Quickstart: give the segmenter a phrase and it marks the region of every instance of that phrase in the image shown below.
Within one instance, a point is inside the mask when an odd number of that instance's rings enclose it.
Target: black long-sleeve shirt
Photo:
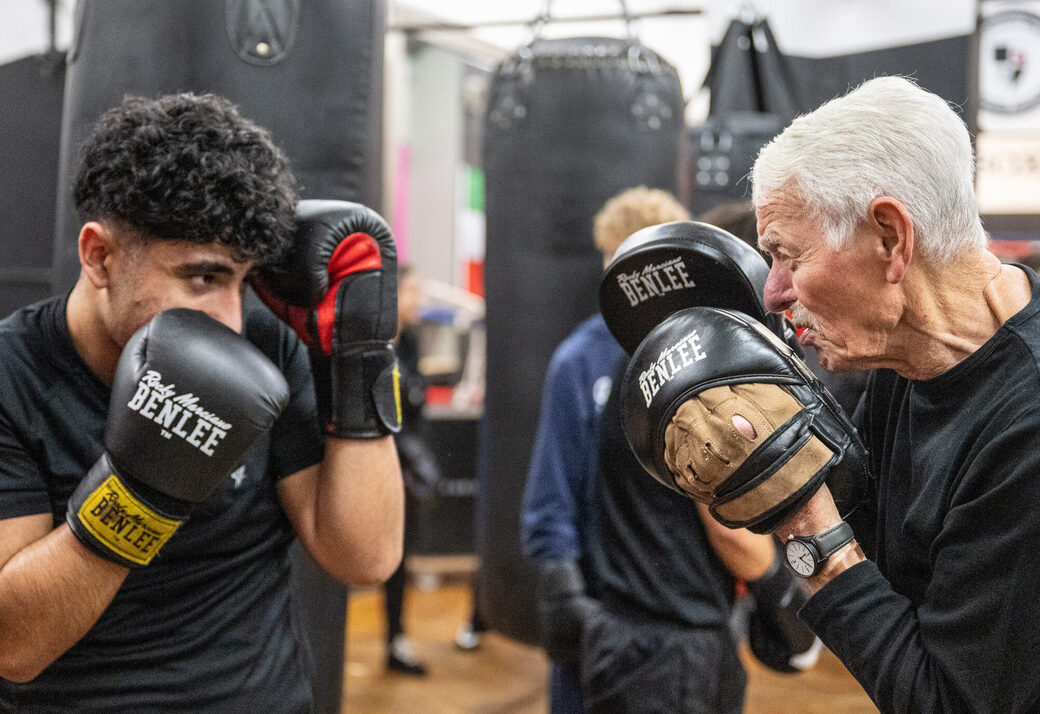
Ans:
[[[881,369],[870,377],[861,423],[875,480],[875,498],[850,519],[871,560],[844,571],[818,592],[803,609],[801,615],[845,664],[883,712],[1032,712],[1040,710],[1040,288],[1035,274],[1027,270],[1033,289],[1032,300],[973,355],[942,375],[926,381],[911,381]]]

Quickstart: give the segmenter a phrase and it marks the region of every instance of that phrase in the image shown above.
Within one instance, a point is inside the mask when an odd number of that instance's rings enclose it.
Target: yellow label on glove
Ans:
[[[77,513],[79,520],[94,537],[114,552],[132,562],[141,565],[147,565],[180,526],[182,522],[161,516],[140,502],[129,492],[116,475],[112,474],[86,498]]]
[[[398,365],[395,359],[395,361],[392,375],[393,379],[393,390],[394,394],[397,420],[397,425],[401,425],[403,422],[403,414],[400,384],[400,373]]]

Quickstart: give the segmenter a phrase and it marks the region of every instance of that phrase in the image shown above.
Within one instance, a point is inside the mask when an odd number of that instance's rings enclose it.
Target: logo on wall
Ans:
[[[1040,15],[1020,10],[1007,10],[997,12],[983,19],[980,27],[979,42],[979,88],[981,109],[1003,114],[1014,114],[1026,111],[1040,105]]]

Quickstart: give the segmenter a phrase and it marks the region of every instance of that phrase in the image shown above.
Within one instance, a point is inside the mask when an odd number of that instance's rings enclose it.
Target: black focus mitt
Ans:
[[[652,329],[635,351],[621,384],[622,420],[628,442],[642,466],[662,484],[707,504],[712,515],[727,527],[746,527],[757,533],[768,533],[793,516],[826,481],[840,511],[854,503],[856,490],[866,479],[866,451],[855,429],[831,395],[787,344],[757,321],[739,312],[708,307],[696,307],[677,312]]]
[[[766,311],[761,297],[770,268],[762,255],[736,236],[709,224],[689,221],[679,221],[648,227],[629,236],[616,251],[601,280],[599,292],[599,308],[610,331],[630,356],[650,330],[675,311],[695,306],[708,306],[737,310],[753,317],[790,344],[800,354],[791,325],[780,316]]]

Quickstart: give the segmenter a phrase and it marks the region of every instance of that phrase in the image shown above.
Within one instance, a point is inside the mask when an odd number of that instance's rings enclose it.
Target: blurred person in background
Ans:
[[[396,347],[401,375],[402,429],[395,437],[405,485],[405,521],[411,521],[419,510],[430,503],[436,495],[440,472],[436,461],[423,432],[423,406],[425,402],[425,380],[419,369],[419,329],[421,322],[422,276],[411,265],[400,265],[398,273],[398,331]],[[411,642],[404,633],[403,613],[407,580],[406,564],[405,559],[384,585],[387,632],[387,669],[408,675],[424,677],[427,673],[426,665],[416,656]],[[407,557],[410,543],[406,527],[404,552]]]

